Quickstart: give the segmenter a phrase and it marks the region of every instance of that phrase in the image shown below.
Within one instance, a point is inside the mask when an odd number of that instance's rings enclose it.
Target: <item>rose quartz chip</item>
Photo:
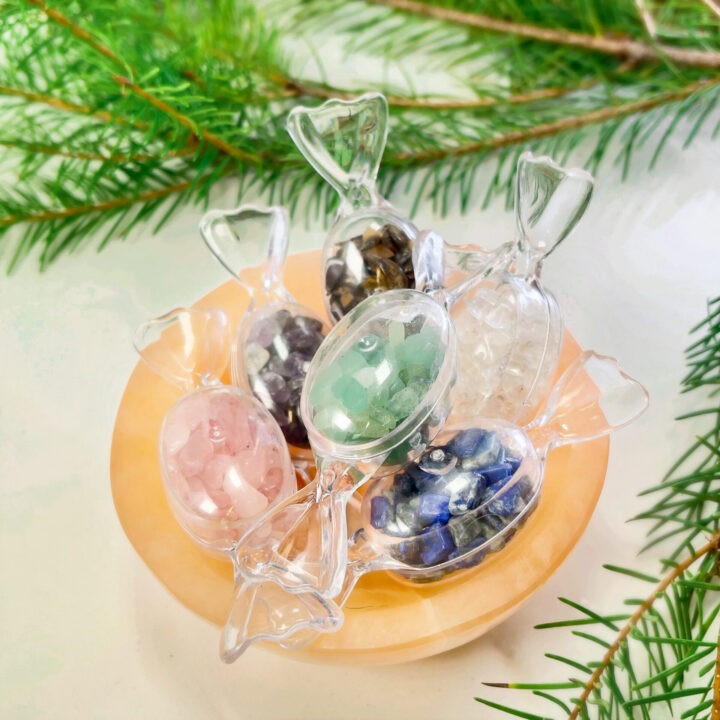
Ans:
[[[270,503],[284,499],[296,491],[296,480],[285,441],[279,428],[267,410],[252,397],[233,388],[222,386],[194,391],[178,402],[167,415],[161,434],[160,446],[166,488],[173,501],[171,505],[181,524],[194,537],[209,546],[226,549],[239,539],[252,521],[265,511]]]

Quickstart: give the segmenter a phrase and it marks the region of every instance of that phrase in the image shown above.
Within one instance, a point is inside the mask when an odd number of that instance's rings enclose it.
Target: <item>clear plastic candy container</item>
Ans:
[[[178,309],[142,325],[137,332],[135,345],[145,362],[161,376],[186,391],[165,416],[159,436],[159,452],[164,486],[170,507],[179,524],[196,542],[209,549],[226,553],[233,549],[257,519],[273,505],[294,494],[297,485],[287,446],[278,426],[269,413],[252,395],[237,388],[219,384],[219,378],[226,364],[229,332],[225,314],[218,310]]]
[[[336,322],[368,296],[390,289],[415,288],[415,281],[412,260],[413,244],[418,232],[414,225],[390,205],[378,192],[376,184],[377,173],[386,142],[388,127],[388,109],[386,100],[381,94],[370,93],[351,101],[331,100],[316,108],[297,107],[288,116],[287,129],[296,145],[314,168],[340,194],[340,209],[326,239],[323,252],[325,302],[330,317]]]
[[[231,355],[231,371],[234,384],[251,390],[278,422],[285,438],[290,445],[301,450],[309,448],[307,433],[299,412],[301,394],[309,364],[328,331],[327,325],[309,308],[297,302],[286,288],[282,280],[282,267],[287,256],[289,236],[287,212],[281,207],[264,208],[246,205],[230,211],[213,210],[205,214],[200,223],[201,234],[210,251],[251,296],[250,305],[238,329]],[[260,285],[256,287],[249,285],[237,272],[247,262],[248,250],[259,242],[267,254]]]
[[[528,422],[547,391],[557,368],[563,337],[562,314],[555,298],[544,286],[540,277],[543,260],[571,231],[582,216],[589,202],[593,187],[592,176],[581,170],[565,170],[547,158],[525,153],[518,162],[515,199],[515,212],[518,234],[516,241],[502,246],[484,259],[479,253],[466,253],[475,266],[474,271],[449,288],[442,290],[444,269],[441,265],[450,254],[437,234],[428,233],[418,239],[415,260],[421,288],[436,292],[449,309],[458,337],[458,377],[453,396],[453,418],[494,417],[521,423]]]

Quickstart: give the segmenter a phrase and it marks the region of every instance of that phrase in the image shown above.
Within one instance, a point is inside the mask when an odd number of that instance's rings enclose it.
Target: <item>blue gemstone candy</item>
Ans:
[[[418,517],[421,523],[425,525],[447,522],[450,517],[449,502],[448,496],[440,494],[428,493],[421,496],[418,512]]]
[[[461,431],[455,435],[448,445],[449,451],[461,459],[470,457],[475,455],[487,434],[486,430],[479,428],[471,428],[466,430]]]
[[[370,521],[372,526],[377,529],[384,529],[390,523],[393,518],[393,514],[390,501],[383,495],[372,497],[370,509]]]
[[[446,526],[438,525],[425,530],[422,536],[422,548],[420,552],[420,557],[424,565],[429,566],[435,565],[444,562],[455,548],[455,545],[449,532]]]

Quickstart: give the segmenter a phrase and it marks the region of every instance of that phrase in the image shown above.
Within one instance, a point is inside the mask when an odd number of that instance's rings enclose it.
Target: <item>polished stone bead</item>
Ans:
[[[450,517],[449,503],[449,499],[447,495],[427,493],[419,497],[418,517],[421,524],[425,526],[437,523],[446,523]]]

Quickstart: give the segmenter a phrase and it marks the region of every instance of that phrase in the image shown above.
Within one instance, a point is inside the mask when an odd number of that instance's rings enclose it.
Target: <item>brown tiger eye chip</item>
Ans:
[[[337,320],[370,295],[392,289],[414,287],[414,271],[412,263],[412,241],[403,230],[393,224],[386,224],[378,228],[368,227],[363,233],[337,245],[334,256],[327,261],[325,269],[325,291],[328,298],[331,315]]]

